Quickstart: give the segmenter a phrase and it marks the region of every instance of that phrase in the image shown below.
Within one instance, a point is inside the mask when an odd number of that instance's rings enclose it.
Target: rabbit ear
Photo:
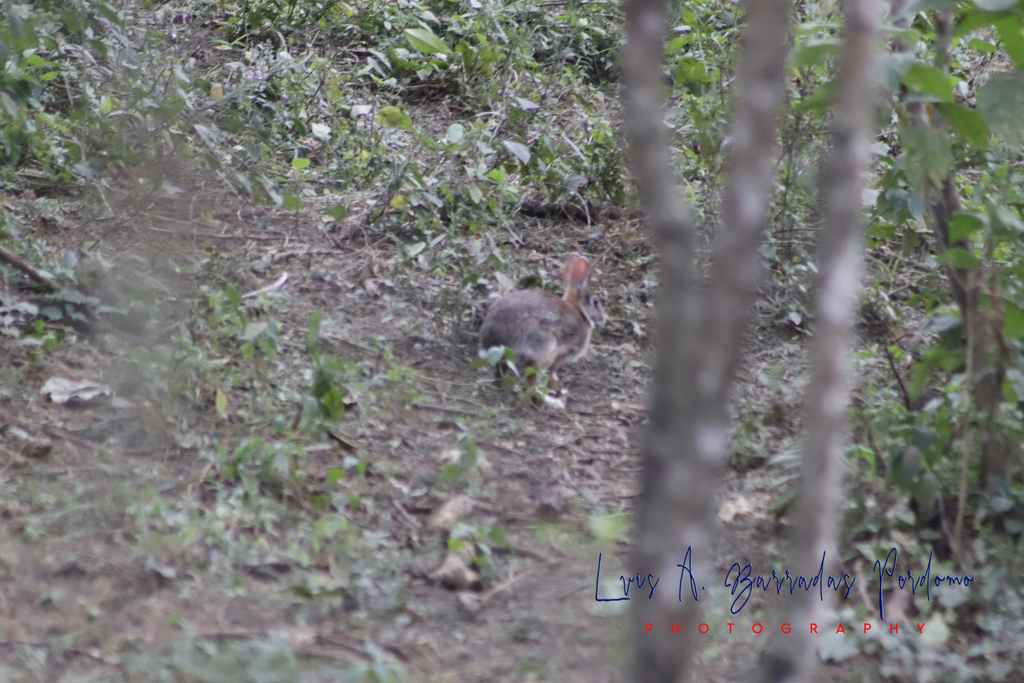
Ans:
[[[574,287],[579,288],[585,285],[589,275],[589,264],[586,258],[574,253],[568,261],[566,268],[566,280],[569,285]]]
[[[568,284],[572,282],[573,274],[575,266],[581,257],[579,254],[573,253],[568,258],[565,268],[563,277],[564,281]]]

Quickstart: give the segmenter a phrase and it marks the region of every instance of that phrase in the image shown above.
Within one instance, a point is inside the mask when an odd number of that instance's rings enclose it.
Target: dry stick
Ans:
[[[274,283],[259,289],[247,293],[242,295],[242,299],[253,298],[262,293],[266,293],[279,290],[289,278],[289,274],[285,271]]]
[[[192,238],[217,239],[237,239],[257,241],[280,241],[289,239],[287,235],[275,236],[261,236],[246,234],[219,234],[195,231],[181,231],[152,227],[146,228],[152,232],[168,234],[181,237]]]
[[[413,403],[412,408],[420,410],[438,412],[446,414],[459,415],[466,415],[471,414],[471,411],[442,406],[428,405],[430,404]]]
[[[55,281],[45,275],[33,266],[22,259],[18,256],[0,244],[0,259],[4,260],[25,274],[34,281],[45,286],[51,291],[56,291],[59,286]]]
[[[31,279],[47,288],[48,292],[56,292],[59,288],[59,284],[28,263],[12,252],[0,245],[0,260],[6,261],[16,268],[24,273]],[[82,304],[82,310],[90,321],[96,322],[96,313],[92,307],[87,304]],[[78,330],[78,325],[71,324]]]
[[[909,393],[895,364],[895,361],[893,355],[890,350],[888,345],[884,345],[885,352],[891,369],[900,389],[905,407],[909,413],[912,409]]]

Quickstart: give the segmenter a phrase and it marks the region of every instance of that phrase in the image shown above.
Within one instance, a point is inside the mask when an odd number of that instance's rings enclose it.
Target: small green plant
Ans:
[[[508,347],[498,346],[487,350],[486,357],[478,359],[470,367],[475,370],[484,367],[492,368],[496,377],[506,388],[519,394],[520,400],[524,405],[547,402],[553,400],[557,402],[559,391],[551,380],[550,373],[545,369],[540,370],[530,365],[520,371],[515,361],[515,350]]]
[[[345,417],[344,387],[340,380],[352,370],[347,364],[339,360],[328,360],[322,357],[319,348],[319,339],[322,314],[318,311],[312,315],[307,332],[307,349],[313,364],[313,378],[308,395],[303,402],[300,414],[302,428],[314,434],[322,434],[326,424],[337,423]]]

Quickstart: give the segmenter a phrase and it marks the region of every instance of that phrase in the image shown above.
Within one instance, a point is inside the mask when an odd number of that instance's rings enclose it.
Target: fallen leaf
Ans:
[[[430,579],[441,583],[444,587],[455,590],[482,590],[483,585],[478,573],[461,558],[452,554],[447,554],[439,566],[428,574]]]
[[[48,395],[55,404],[67,404],[71,406],[82,406],[108,398],[112,395],[112,390],[107,386],[97,382],[81,381],[58,377],[50,377],[42,387],[40,393]]]
[[[464,495],[458,495],[446,502],[432,514],[427,523],[427,529],[431,531],[448,533],[452,530],[459,519],[468,516],[473,510],[475,503],[471,497]]]
[[[754,508],[750,501],[745,498],[737,498],[724,502],[718,510],[718,516],[723,522],[730,523],[737,519],[751,516],[754,512]]]

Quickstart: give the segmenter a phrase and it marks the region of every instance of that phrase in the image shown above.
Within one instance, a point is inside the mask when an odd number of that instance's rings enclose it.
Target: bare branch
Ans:
[[[19,270],[29,277],[38,284],[43,285],[48,291],[56,291],[59,287],[58,283],[45,275],[43,273],[11,251],[0,245],[0,260],[5,261]]]

